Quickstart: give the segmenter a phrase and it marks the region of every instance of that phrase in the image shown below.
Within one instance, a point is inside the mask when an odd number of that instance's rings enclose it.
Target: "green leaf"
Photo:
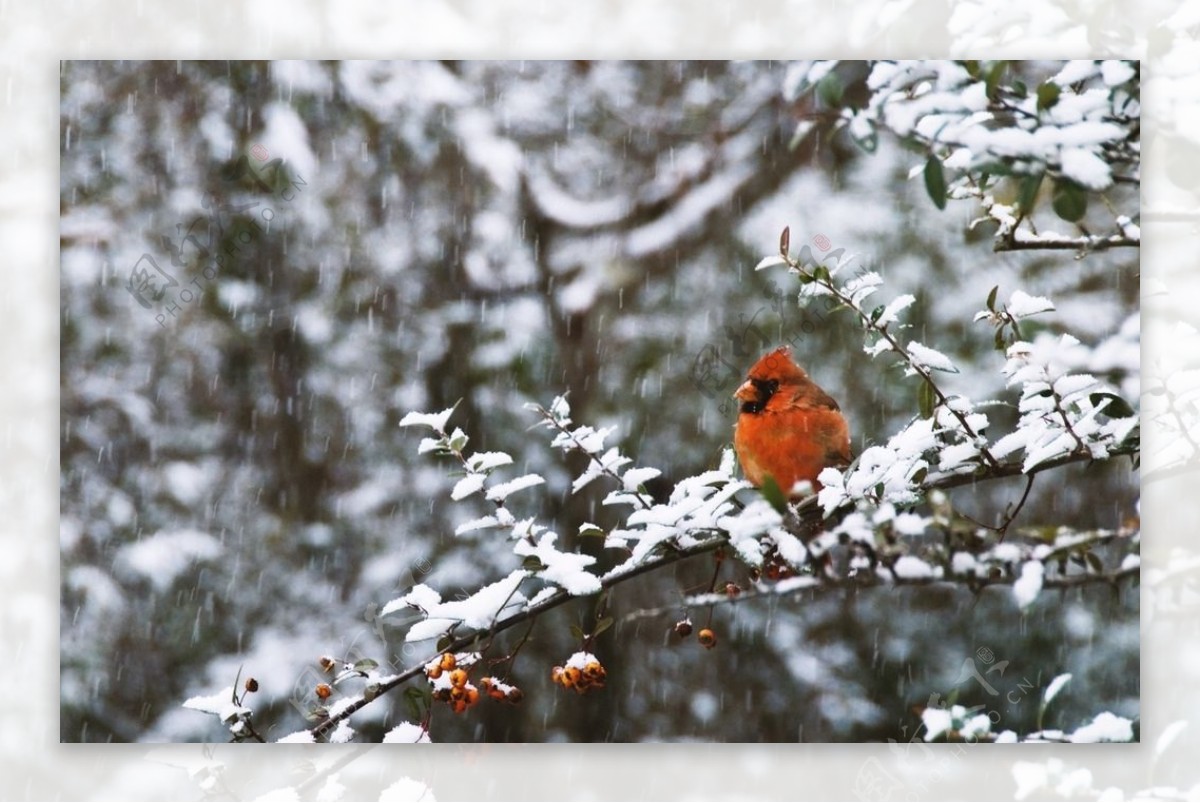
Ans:
[[[600,620],[597,624],[592,633],[592,637],[594,638],[600,635],[610,628],[611,628],[614,623],[613,617],[607,616]]]
[[[1137,415],[1131,406],[1126,400],[1115,394],[1108,392],[1097,392],[1089,395],[1089,400],[1093,406],[1097,406],[1106,399],[1111,400],[1104,410],[1104,414],[1111,418],[1128,418]]]
[[[361,672],[368,672],[375,669],[379,666],[378,662],[369,658],[359,659],[353,666],[353,670]]]
[[[1056,183],[1053,199],[1053,207],[1056,214],[1062,219],[1069,222],[1076,222],[1082,219],[1086,214],[1088,201],[1086,191],[1081,187],[1070,182],[1061,180]]]
[[[1021,99],[1025,99],[1028,94],[1028,90],[1027,86],[1022,80],[1017,79],[1013,81],[1012,88],[1014,95]]]
[[[876,323],[884,311],[886,306],[880,305],[875,308],[871,311],[869,319],[872,324]]]
[[[999,94],[1000,81],[1007,67],[1007,61],[1000,60],[992,63],[987,72],[985,80],[986,97],[990,101],[998,100]]]
[[[923,379],[920,384],[918,392],[918,404],[921,417],[925,419],[931,419],[933,415],[936,399],[933,385],[929,380]]]
[[[986,302],[986,306],[989,311],[995,312],[995,301],[998,293],[999,285],[997,285],[992,288],[987,297]]]
[[[606,532],[593,524],[589,524],[582,527],[579,532],[580,536],[585,538],[598,537],[606,537]]]
[[[575,639],[581,642],[586,638],[586,635],[582,629],[577,625],[572,624],[569,629]]]
[[[1022,215],[1027,215],[1031,213],[1036,203],[1037,197],[1045,174],[1040,172],[1036,174],[1027,176],[1021,181],[1018,196],[1018,206]]]
[[[1086,562],[1087,568],[1090,572],[1097,574],[1103,574],[1104,570],[1103,561],[1094,553],[1090,551],[1083,554]]]
[[[831,275],[827,267],[823,265],[818,265],[814,267],[813,274],[813,280],[827,284],[832,284]]]
[[[411,686],[406,688],[403,695],[411,720],[416,721],[420,721],[423,717],[428,704],[427,700],[428,692],[420,688]]]
[[[786,515],[787,511],[787,502],[785,496],[777,482],[770,474],[765,475],[762,483],[759,489],[766,501],[782,515]]]
[[[818,96],[822,103],[830,107],[839,107],[841,103],[843,95],[843,87],[842,82],[836,73],[831,72],[825,76],[817,83],[816,90]]]
[[[548,567],[536,556],[530,555],[525,557],[522,563],[522,569],[531,572],[539,572],[544,570]]]
[[[1038,112],[1052,108],[1058,101],[1061,94],[1061,89],[1055,82],[1048,81],[1038,86],[1037,93],[1037,106]]]
[[[936,206],[940,211],[946,208],[946,185],[942,162],[936,156],[931,154],[926,163],[924,170],[924,179],[926,190]]]
[[[453,637],[448,634],[442,636],[438,639],[436,649],[440,652],[445,652],[454,641]]]
[[[997,328],[994,337],[994,349],[997,351],[1003,352],[1007,350],[1007,345],[1003,328]]]

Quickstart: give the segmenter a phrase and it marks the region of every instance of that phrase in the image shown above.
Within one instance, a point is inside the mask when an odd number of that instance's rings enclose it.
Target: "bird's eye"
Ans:
[[[764,402],[776,393],[778,389],[779,382],[775,379],[769,380],[753,379],[752,381],[758,391],[760,396]]]

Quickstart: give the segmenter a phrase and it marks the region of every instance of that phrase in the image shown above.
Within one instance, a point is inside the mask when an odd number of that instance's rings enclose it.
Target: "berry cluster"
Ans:
[[[551,678],[553,682],[581,694],[585,693],[594,688],[603,688],[606,677],[606,670],[596,657],[590,653],[581,651],[573,654],[563,666],[555,666],[552,671]]]
[[[756,582],[762,580],[773,582],[793,577],[797,574],[796,569],[784,559],[777,549],[773,547],[764,556],[761,569],[752,569],[750,578]]]
[[[520,702],[523,698],[523,692],[517,687],[504,683],[493,677],[485,677],[480,680],[480,686],[489,697],[496,700],[515,704]]]
[[[450,704],[454,713],[462,713],[477,703],[480,698],[479,689],[469,681],[469,669],[479,657],[477,653],[456,654],[444,653],[425,666],[425,673],[433,689],[433,699]]]

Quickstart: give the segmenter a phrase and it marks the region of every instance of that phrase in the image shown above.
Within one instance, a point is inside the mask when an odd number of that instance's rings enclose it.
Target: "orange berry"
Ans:
[[[325,683],[321,683],[316,686],[315,691],[318,698],[324,700],[330,697],[332,693],[332,689],[330,685]]]
[[[318,663],[322,671],[329,672],[333,670],[336,662],[332,657],[326,656],[321,656]]]
[[[455,686],[449,690],[449,696],[451,700],[458,701],[466,698],[467,694],[467,690],[461,686]]]
[[[473,686],[466,688],[466,701],[469,706],[475,705],[479,700],[480,694],[477,688]]]
[[[712,649],[716,644],[716,637],[714,631],[709,628],[704,628],[698,632],[698,640],[701,645],[708,649]]]
[[[468,673],[464,670],[460,668],[451,671],[449,678],[453,687],[461,687],[466,684],[468,677]]]
[[[513,687],[507,692],[506,697],[507,702],[514,704],[521,702],[523,698],[523,693],[519,688]]]
[[[564,670],[562,666],[553,666],[551,673],[551,681],[557,684],[563,684]]]
[[[440,665],[442,669],[447,671],[452,670],[456,667],[457,662],[453,653],[445,653],[441,656]]]
[[[467,709],[468,705],[465,700],[455,700],[452,704],[452,709],[456,714],[463,713]]]
[[[441,677],[443,671],[439,664],[426,668],[426,674],[429,679],[436,679]]]
[[[563,685],[569,688],[576,687],[582,678],[582,673],[577,667],[568,667],[563,670],[562,681]]]

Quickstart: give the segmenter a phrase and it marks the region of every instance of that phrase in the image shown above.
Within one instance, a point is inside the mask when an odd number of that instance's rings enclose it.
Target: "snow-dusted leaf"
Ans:
[[[479,491],[483,486],[487,475],[478,473],[469,473],[457,482],[451,493],[451,499],[455,501],[459,501]]]
[[[625,489],[629,491],[635,491],[646,482],[661,475],[661,470],[651,467],[641,467],[628,469],[622,476],[622,481]]]
[[[222,722],[230,723],[242,715],[250,713],[250,709],[232,702],[234,691],[232,686],[211,695],[192,696],[183,702],[182,707],[218,716]]]
[[[954,373],[958,373],[958,369],[950,358],[940,352],[913,340],[907,345],[907,349],[915,364],[926,369]]]
[[[455,535],[460,535],[480,529],[492,528],[501,526],[501,523],[496,516],[486,516],[468,521],[458,526],[455,531]]]
[[[310,730],[301,730],[289,734],[277,740],[276,743],[285,744],[283,743],[298,744],[312,744],[316,742],[316,738]]]
[[[885,307],[875,322],[876,326],[883,327],[897,320],[899,314],[916,301],[915,296],[907,293],[896,298]]]
[[[443,438],[436,439],[432,438],[423,438],[420,442],[418,448],[418,454],[425,454],[446,447],[446,440]]]
[[[754,270],[757,271],[784,264],[787,264],[786,260],[781,257],[783,256],[776,255],[774,256],[769,256],[764,258],[755,266]]]
[[[442,601],[439,594],[423,584],[417,586],[408,594],[385,605],[381,616],[402,606],[419,607],[429,617],[424,621],[414,624],[406,635],[406,641],[413,642],[436,637],[453,625],[460,624],[472,629],[481,630],[490,627],[505,611],[523,606],[526,598],[518,590],[519,584],[530,575],[525,570],[515,570],[503,579],[483,587],[467,598]]]
[[[438,413],[426,413],[410,412],[405,415],[399,423],[399,427],[420,426],[427,426],[440,433],[445,433],[445,425],[455,408],[451,407]]]
[[[742,510],[735,514],[722,517],[718,525],[728,533],[731,542],[736,542],[761,536],[780,526],[783,521],[781,514],[767,501],[760,498],[753,501]]]
[[[382,743],[426,744],[431,743],[429,731],[416,724],[406,721],[395,726],[384,735]]]
[[[622,455],[616,447],[612,447],[603,455],[590,461],[582,474],[573,481],[572,488],[572,493],[577,493],[592,481],[607,471],[614,472],[632,461],[628,458]]]
[[[1068,682],[1072,679],[1072,675],[1069,673],[1057,675],[1046,688],[1043,694],[1043,704],[1048,705]]]
[[[390,601],[382,608],[379,615],[384,616],[396,611],[408,608],[416,608],[426,612],[441,603],[441,595],[435,590],[424,584],[417,584],[406,594]]]
[[[574,597],[598,592],[601,587],[600,579],[595,575],[585,570],[597,561],[593,556],[559,551],[555,546],[557,534],[549,532],[542,535],[536,544],[531,544],[525,540],[518,541],[514,546],[514,554],[523,557],[535,557],[545,568],[536,572],[538,577],[561,587]]]
[[[502,452],[481,452],[472,455],[467,458],[467,464],[470,471],[486,473],[499,467],[509,465],[514,461],[509,454]]]
[[[1009,315],[1016,319],[1020,319],[1041,313],[1056,310],[1055,306],[1050,299],[1042,296],[1032,296],[1018,289],[1013,292],[1011,297],[1005,308]]]
[[[495,485],[487,491],[486,498],[490,501],[502,502],[511,494],[524,489],[544,484],[544,478],[538,474],[530,473],[516,478],[507,482]]]
[[[1040,561],[1032,560],[1022,564],[1020,577],[1014,583],[1012,589],[1013,596],[1021,610],[1028,608],[1037,598],[1043,587],[1045,567]]]

